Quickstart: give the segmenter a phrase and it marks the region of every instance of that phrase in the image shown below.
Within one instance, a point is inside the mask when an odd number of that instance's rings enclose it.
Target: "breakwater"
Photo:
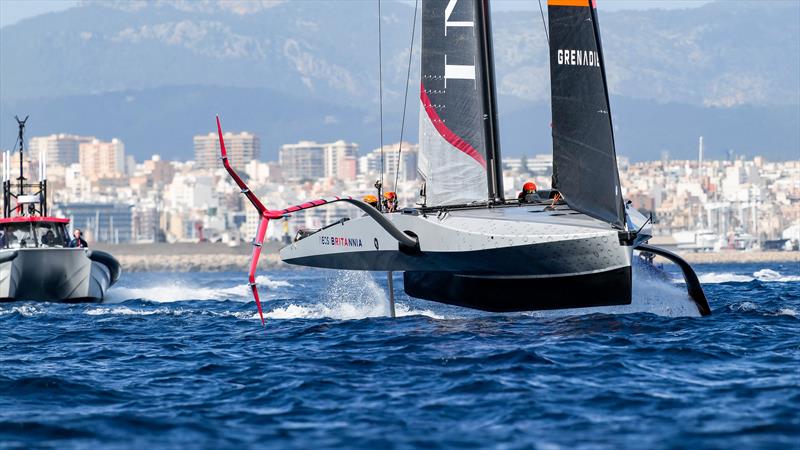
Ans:
[[[95,245],[94,248],[108,252],[115,256],[119,261],[125,272],[205,272],[247,270],[251,257],[252,245],[244,244],[232,247],[224,244],[200,243],[185,243],[173,244],[159,243],[161,244]],[[259,262],[259,268],[273,268],[283,265],[278,254],[281,244],[274,242],[265,242]]]

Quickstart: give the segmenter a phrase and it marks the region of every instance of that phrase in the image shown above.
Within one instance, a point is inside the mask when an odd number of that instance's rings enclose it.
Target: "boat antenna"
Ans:
[[[15,114],[15,118],[18,124],[19,130],[18,136],[19,154],[19,190],[18,195],[23,195],[24,187],[23,162],[24,134],[24,129],[29,116],[26,116],[25,119],[21,120]]]
[[[379,111],[380,133],[380,145],[381,167],[380,178],[375,185],[378,195],[378,207],[381,208],[382,202],[382,192],[384,172],[384,159],[383,126],[383,112],[382,79],[382,50],[381,7],[381,0],[377,0],[378,16],[378,43],[379,89]]]
[[[546,39],[548,44],[548,48],[550,46],[549,35],[543,11],[541,0],[538,0],[540,11],[543,26],[545,34]]]
[[[405,92],[403,106],[403,113],[401,121],[401,127],[399,149],[398,147],[394,184],[395,193],[398,191],[398,186],[399,170],[401,162],[401,157],[404,133],[405,119],[406,119],[407,103],[413,52],[414,46],[415,31],[416,25],[419,0],[415,0],[414,19],[412,24],[411,41],[409,49],[409,55],[407,73],[407,77],[405,87]]]

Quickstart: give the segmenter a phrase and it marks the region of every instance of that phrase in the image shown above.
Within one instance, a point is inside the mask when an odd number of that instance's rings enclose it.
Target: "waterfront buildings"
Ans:
[[[319,143],[312,141],[301,141],[295,144],[286,144],[280,147],[279,162],[284,178],[289,181],[312,180],[323,178],[333,178],[345,181],[355,180],[358,170],[357,164],[359,146],[354,143],[350,143],[341,140],[331,143]]]
[[[125,148],[124,143],[120,140],[115,138],[110,141],[103,141],[96,139],[86,142],[80,143],[79,148],[79,159],[82,175],[90,180],[94,180],[116,178],[123,178],[126,174],[126,165]]]
[[[243,170],[244,166],[251,161],[259,159],[261,154],[261,142],[259,137],[252,133],[244,131],[240,133],[225,132],[223,135],[228,155],[233,166],[239,170]],[[214,169],[220,167],[220,147],[217,133],[209,133],[206,135],[198,135],[193,137],[195,161],[199,169]]]
[[[79,145],[79,163],[65,164],[50,161],[49,176],[51,201],[56,213],[75,216],[75,226],[87,228],[93,240],[112,242],[196,241],[200,239],[238,241],[250,241],[259,220],[216,160],[216,134],[196,137],[209,139],[205,164],[199,161],[165,161],[156,155],[136,165],[126,161],[124,145],[118,140],[105,142],[94,139]],[[771,162],[759,157],[748,159],[711,160],[705,155],[692,160],[671,160],[666,156],[658,161],[632,163],[622,156],[618,158],[624,197],[654,219],[654,243],[688,251],[706,251],[722,249],[800,248],[800,161]],[[416,171],[417,145],[394,143],[359,156],[359,145],[342,141],[323,143],[306,141],[280,146],[279,161],[266,162],[255,159],[257,142],[253,133],[230,133],[230,142],[237,141],[233,136],[248,137],[249,161],[240,152],[236,166],[268,206],[277,207],[333,195],[349,195],[357,198],[376,193],[374,182],[380,178],[382,157],[385,190],[397,190],[401,206],[414,206],[420,186]],[[524,181],[534,181],[541,188],[550,188],[552,169],[551,154],[504,158],[504,182],[507,198],[515,198]],[[285,240],[301,228],[314,228],[360,213],[348,205],[335,205],[297,213],[271,225],[268,238]],[[39,152],[28,152],[26,157],[35,158]],[[125,208],[121,212],[113,209],[114,204]],[[35,161],[24,162],[35,170]]]
[[[325,176],[325,145],[317,143],[313,141],[301,141],[295,144],[286,144],[281,146],[279,156],[279,163],[283,173],[284,178],[288,181],[295,181],[321,178]]]
[[[381,170],[381,164],[383,164],[384,176],[393,181],[396,174],[399,180],[404,182],[416,180],[418,175],[417,168],[418,145],[406,142],[400,143],[391,144],[383,146],[383,151],[379,148],[373,150],[369,153],[359,159],[359,172],[372,178],[379,178]]]
[[[65,165],[73,164],[79,162],[79,148],[81,144],[91,142],[97,138],[67,134],[53,134],[53,135],[42,137],[33,137],[28,144],[28,149],[32,155],[46,154],[47,160],[50,164]]]
[[[331,143],[324,144],[324,173],[325,177],[338,179],[344,181],[350,181],[356,179],[357,171],[358,152],[359,148],[358,144],[352,143],[348,143],[342,140]]]
[[[109,243],[126,243],[132,241],[132,205],[115,203],[70,203],[57,206],[60,216],[69,218],[73,229],[80,228],[85,234],[86,241]]]

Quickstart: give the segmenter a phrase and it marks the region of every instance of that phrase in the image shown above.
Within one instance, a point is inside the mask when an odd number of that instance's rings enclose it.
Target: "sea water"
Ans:
[[[462,309],[409,298],[402,291],[402,277],[397,275],[397,319],[389,319],[385,274],[307,270],[271,270],[258,277],[268,321],[262,328],[243,273],[125,273],[104,304],[59,305],[28,302],[0,304],[0,448],[277,448],[590,448],[798,448],[800,433],[800,268],[797,264],[697,265],[714,313],[711,317],[698,317],[673,266],[666,267],[673,281],[665,281],[636,270],[633,305],[587,311],[493,314]]]

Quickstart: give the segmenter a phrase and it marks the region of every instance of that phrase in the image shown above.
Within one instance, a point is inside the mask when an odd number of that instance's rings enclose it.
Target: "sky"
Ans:
[[[27,18],[42,14],[60,11],[76,6],[81,2],[78,0],[0,0],[0,27],[13,24]],[[697,7],[707,3],[712,0],[599,0],[598,5],[600,9],[612,10],[633,9],[650,9],[659,8],[668,9]],[[499,11],[538,9],[538,3],[534,0],[495,0],[492,4],[493,9]],[[546,6],[546,0],[542,0],[542,5]]]

